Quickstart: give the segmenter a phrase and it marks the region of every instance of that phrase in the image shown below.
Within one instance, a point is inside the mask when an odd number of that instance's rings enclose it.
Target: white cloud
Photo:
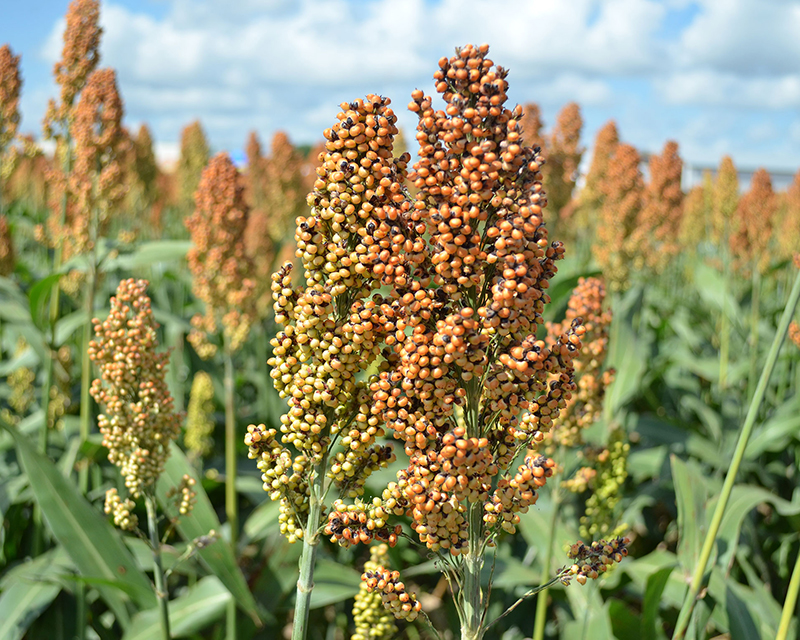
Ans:
[[[761,109],[788,109],[800,107],[800,73],[783,75],[776,77],[748,77],[726,72],[699,70],[673,74],[664,79],[655,81],[655,85],[665,101],[670,104],[693,105],[718,105],[730,107]]]

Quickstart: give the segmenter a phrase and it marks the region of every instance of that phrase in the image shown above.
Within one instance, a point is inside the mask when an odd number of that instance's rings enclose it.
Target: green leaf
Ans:
[[[609,613],[614,636],[618,640],[639,640],[643,637],[640,633],[640,620],[638,616],[633,613],[623,601],[616,599],[609,600]]]
[[[0,637],[4,640],[21,640],[28,628],[49,605],[62,589],[59,585],[45,582],[26,582],[20,581],[5,588],[0,596]]]
[[[181,450],[173,443],[170,450],[170,455],[163,472],[156,485],[156,494],[162,510],[171,518],[178,518],[177,530],[187,542],[209,534],[210,530],[220,531],[221,525],[211,502],[202,487],[200,479],[195,470]],[[226,541],[220,539],[198,551],[198,555],[211,572],[218,577],[233,596],[238,606],[258,624],[260,620],[258,607],[238,565],[233,551]],[[196,502],[190,514],[180,516],[173,499],[169,499],[166,495],[169,490],[179,485],[184,475],[189,475],[195,479]]]
[[[695,464],[685,462],[673,455],[671,459],[672,475],[676,493],[679,535],[678,558],[684,570],[689,574],[693,571],[698,559],[706,530],[705,511],[707,501],[705,480],[702,474]]]
[[[168,605],[171,636],[175,638],[192,636],[222,617],[231,598],[231,594],[215,576],[206,576],[188,589],[186,593],[170,601]],[[123,640],[148,640],[161,637],[160,613],[157,608],[141,612],[134,617],[127,633],[123,636]]]
[[[6,427],[14,439],[22,466],[29,479],[36,499],[54,536],[67,552],[82,576],[112,582],[123,581],[133,600],[141,608],[151,608],[155,606],[156,600],[150,581],[136,565],[132,557],[120,539],[120,535],[75,489],[50,460],[39,454],[15,429]],[[124,627],[129,621],[126,605],[127,595],[111,584],[98,584],[96,588]]]
[[[648,579],[645,594],[641,622],[641,637],[654,639],[664,634],[662,633],[657,633],[657,624],[659,616],[659,609],[663,592],[668,582],[674,567],[666,567],[652,574]]]
[[[279,521],[280,503],[276,501],[266,500],[257,507],[252,512],[244,524],[243,529],[244,539],[248,542],[253,542],[261,540],[271,534],[279,531]]]
[[[310,608],[315,609],[346,600],[353,597],[358,593],[361,582],[361,574],[350,568],[328,559],[318,559],[314,572],[314,588],[312,592]]]
[[[29,307],[30,315],[36,325],[42,329],[47,326],[48,320],[46,317],[45,307],[47,303],[54,286],[56,286],[63,276],[61,273],[54,273],[44,278],[38,282],[29,290],[28,295]]]
[[[192,242],[188,240],[160,240],[140,243],[133,252],[119,255],[106,261],[104,265],[104,271],[110,271],[116,269],[128,272],[140,267],[148,267],[157,263],[161,263],[184,259],[187,252],[192,246]]]

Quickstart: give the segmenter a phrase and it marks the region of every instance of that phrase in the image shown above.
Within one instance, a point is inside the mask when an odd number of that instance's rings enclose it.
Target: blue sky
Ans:
[[[510,98],[517,103],[539,102],[548,127],[565,102],[578,101],[585,119],[584,144],[590,147],[596,131],[607,119],[616,119],[623,139],[646,151],[658,151],[667,139],[678,140],[685,160],[713,164],[729,153],[739,166],[795,171],[800,162],[800,0],[234,0],[116,0],[102,3],[102,65],[117,68],[129,126],[149,122],[163,157],[174,156],[182,125],[200,117],[214,149],[241,150],[249,130],[256,129],[266,143],[281,128],[297,143],[314,143],[334,120],[339,102],[375,92],[391,97],[409,140],[416,122],[404,108],[414,87],[433,92],[431,76],[439,59],[460,44],[489,42],[494,61],[510,69]],[[38,134],[48,97],[55,95],[50,69],[60,54],[66,0],[0,0],[0,41],[23,55],[23,130]]]

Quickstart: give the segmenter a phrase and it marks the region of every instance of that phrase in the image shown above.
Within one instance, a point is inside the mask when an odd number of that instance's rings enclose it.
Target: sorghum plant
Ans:
[[[641,159],[637,150],[629,144],[619,144],[609,162],[606,181],[602,184],[604,199],[600,212],[595,244],[593,246],[594,255],[612,292],[623,291],[629,287],[631,272],[642,267],[642,258],[635,235],[643,203],[644,181],[639,167]]]
[[[13,167],[13,162],[12,143],[16,140],[20,118],[19,107],[19,100],[22,81],[19,71],[19,64],[20,56],[15,56],[8,45],[3,45],[0,49],[0,214],[2,214],[2,199],[5,181],[10,177]]]
[[[642,209],[636,231],[642,250],[646,266],[653,272],[657,274],[661,273],[678,251],[679,246],[677,242],[683,208],[683,193],[681,189],[681,180],[683,164],[678,152],[678,143],[669,140],[665,145],[661,154],[655,154],[650,157],[649,168],[649,180],[645,189]]]
[[[130,497],[123,499],[114,488],[107,492],[105,512],[113,515],[116,526],[128,530],[136,529],[138,522],[133,511],[135,498],[143,498],[147,509],[149,538],[154,556],[156,594],[159,599],[163,637],[170,638],[167,604],[168,598],[161,561],[156,514],[155,483],[162,472],[168,456],[170,444],[179,434],[182,417],[174,411],[173,402],[165,380],[169,352],[158,353],[157,327],[146,291],[147,281],[130,279],[121,282],[111,302],[111,310],[106,320],[93,319],[96,338],[89,345],[88,354],[100,371],[100,377],[92,382],[91,392],[96,401],[104,407],[104,413],[99,416],[98,423],[110,461],[119,468]],[[181,491],[187,507],[191,499],[187,492]]]
[[[790,259],[800,246],[800,169],[795,175],[785,194],[781,222],[776,228],[778,252],[781,259]]]
[[[610,120],[600,128],[595,138],[589,170],[586,176],[586,180],[579,197],[579,207],[590,212],[600,211],[604,198],[604,186],[607,180],[610,161],[620,143],[618,130],[614,121]]]
[[[731,253],[735,258],[735,266],[744,273],[751,273],[754,268],[762,274],[769,266],[772,255],[768,250],[772,236],[772,229],[778,206],[777,198],[773,190],[769,173],[761,167],[752,176],[750,188],[740,199],[731,223],[730,247]]]
[[[692,187],[686,195],[683,202],[683,209],[680,226],[678,233],[678,240],[682,251],[690,255],[696,254],[700,244],[704,242],[709,235],[710,228],[713,190],[713,183],[710,172],[706,171],[704,175],[702,184]]]
[[[549,243],[542,216],[541,158],[534,149],[523,146],[519,123],[523,110],[506,108],[507,72],[487,58],[488,46],[467,46],[441,61],[434,77],[446,109],[434,111],[431,98],[415,90],[409,108],[418,115],[419,158],[410,177],[417,192],[413,204],[403,186],[407,156],[392,159],[392,136],[397,132],[387,99],[371,96],[342,106],[338,124],[325,132],[328,143],[311,197],[312,217],[299,217],[296,237],[305,272],[306,287],[292,289],[290,263],[273,276],[277,319],[285,328],[274,341],[273,379],[290,407],[280,431],[250,425],[246,439],[272,498],[281,501],[281,529],[290,540],[304,539],[293,637],[304,638],[313,564],[327,492],[335,484],[340,495],[356,498],[353,505],[338,500],[327,514],[326,535],[345,546],[377,540],[394,544],[402,528],[389,522],[393,516],[409,515],[420,542],[439,557],[444,572],[454,585],[462,638],[482,638],[488,599],[479,582],[485,551],[503,531],[514,532],[521,513],[534,503],[556,463],[542,455],[530,455],[520,463],[514,459],[553,427],[575,388],[573,360],[585,330],[578,319],[549,342],[538,338],[548,283],[564,250],[560,242]],[[404,445],[408,465],[379,497],[361,501],[366,476],[393,458],[390,448],[375,442],[387,427]],[[365,575],[367,586],[392,596],[384,600],[397,617],[412,619],[421,611],[415,596],[407,593],[396,571],[378,570]],[[362,383],[356,377],[378,358],[377,373]]]
[[[565,216],[567,207],[571,200],[578,175],[578,169],[584,149],[580,145],[580,136],[583,123],[579,106],[575,103],[568,103],[559,113],[552,131],[548,137],[546,145],[546,154],[547,162],[543,171],[545,189],[548,199],[548,205],[551,209],[550,215],[556,220]]]
[[[7,277],[14,271],[16,260],[12,236],[8,220],[5,215],[0,215],[0,276]]]
[[[541,110],[538,104],[534,103],[528,103],[523,108],[523,115],[520,122],[523,137],[526,145],[532,147],[539,147],[542,155],[547,153],[545,142],[542,132],[543,125],[541,117]]]
[[[214,421],[212,420],[214,392],[213,382],[210,375],[204,371],[199,371],[194,377],[190,393],[190,397],[188,405],[184,438],[184,445],[194,459],[202,458],[209,454],[213,447],[213,441]]]
[[[188,338],[202,358],[212,357],[218,348],[209,340],[209,336],[221,332],[223,341],[225,403],[225,501],[230,533],[231,546],[235,551],[238,534],[238,511],[236,487],[236,429],[235,422],[233,357],[246,339],[255,315],[253,265],[245,251],[244,237],[249,211],[244,199],[242,185],[236,168],[227,153],[220,153],[212,159],[203,171],[195,196],[196,210],[184,221],[191,234],[193,245],[187,255],[190,270],[193,276],[193,289],[196,297],[205,304],[205,312],[192,317],[192,331]],[[228,611],[228,637],[236,638],[236,613],[235,602],[231,601]]]
[[[178,184],[178,198],[181,208],[185,210],[191,210],[195,202],[195,194],[198,188],[203,170],[208,163],[211,156],[205,133],[199,121],[193,121],[182,130],[181,137],[180,156],[176,172],[176,177]]]

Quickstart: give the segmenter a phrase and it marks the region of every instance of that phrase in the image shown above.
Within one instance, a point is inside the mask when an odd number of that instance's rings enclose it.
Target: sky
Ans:
[[[117,0],[101,2],[101,66],[115,67],[126,110],[126,124],[134,130],[143,122],[149,123],[162,159],[176,158],[181,128],[199,117],[213,149],[240,154],[250,130],[256,130],[267,148],[274,132],[284,129],[296,144],[314,144],[334,121],[339,104],[373,92],[390,97],[408,141],[412,141],[417,119],[405,109],[414,88],[434,93],[432,77],[439,59],[465,43],[489,43],[491,59],[509,69],[510,102],[540,104],[546,129],[566,102],[579,102],[584,119],[583,144],[590,148],[597,130],[611,118],[617,122],[622,138],[646,152],[658,152],[669,138],[677,141],[686,162],[715,166],[726,153],[741,167],[793,172],[800,168],[800,0]],[[67,0],[0,0],[0,39],[23,57],[22,131],[39,134],[48,98],[56,96],[51,67],[60,56]]]

